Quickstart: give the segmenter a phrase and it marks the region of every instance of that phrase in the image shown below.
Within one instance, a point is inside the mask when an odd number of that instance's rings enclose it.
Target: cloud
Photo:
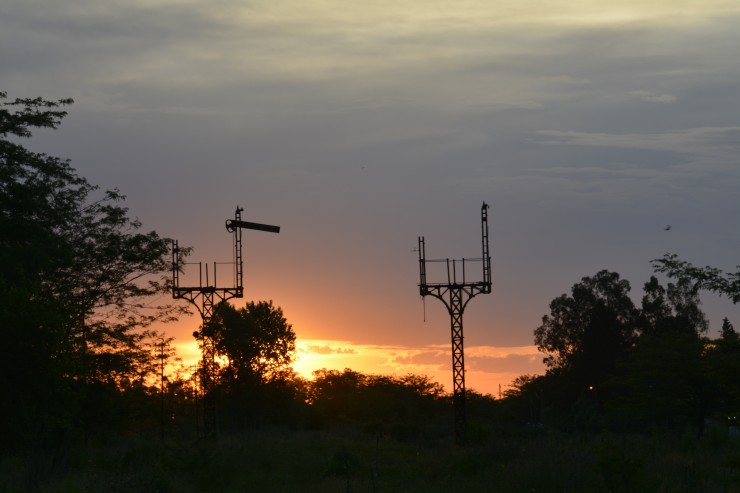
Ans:
[[[664,103],[664,104],[676,102],[677,98],[675,96],[667,94],[655,94],[648,91],[632,91],[628,94],[640,100],[648,102]]]
[[[626,133],[618,134],[547,130],[538,133],[549,138],[540,143],[552,145],[569,145],[648,150],[707,157],[727,162],[735,162],[740,146],[740,127],[736,126],[729,127],[702,127],[672,130],[656,133]]]
[[[305,353],[309,353],[325,355],[332,354],[356,354],[356,352],[353,348],[349,347],[334,347],[326,345],[321,346],[319,345],[310,345],[306,346],[302,346],[298,348],[299,351]]]
[[[490,373],[514,373],[518,375],[524,374],[543,373],[544,369],[542,352],[541,354],[535,346],[514,347],[510,348],[503,348],[488,346],[478,346],[470,348],[466,353],[466,363],[470,371]]]
[[[678,8],[669,2],[631,2],[610,7],[581,1],[566,5],[553,0],[542,2],[535,13],[513,0],[500,2],[468,1],[463,9],[453,5],[424,9],[415,1],[382,1],[367,5],[330,1],[302,2],[295,0],[264,2],[221,1],[217,7],[186,0],[118,1],[69,0],[64,2],[11,0],[0,22],[0,47],[23,46],[23,50],[0,49],[5,74],[45,71],[49,79],[85,94],[79,101],[94,99],[101,105],[123,110],[215,111],[256,110],[327,111],[327,106],[347,108],[390,107],[401,105],[440,107],[447,111],[487,111],[513,108],[536,109],[563,98],[578,98],[594,67],[584,70],[564,58],[575,49],[562,33],[575,32],[575,46],[582,46],[585,33],[619,32],[634,29],[633,25],[660,27],[697,23],[719,14],[730,15],[739,11],[734,3],[720,0]],[[639,95],[649,101],[667,102],[673,95],[648,93]],[[598,61],[614,53],[614,40],[610,38],[610,51],[602,52]],[[681,52],[671,42],[659,44]]]
[[[472,356],[466,357],[466,363],[471,371],[477,371],[491,373],[515,373],[520,374],[542,373],[544,369],[542,354],[519,355],[515,354],[511,354],[503,357],[480,357]]]
[[[400,355],[397,355],[392,358],[392,362],[400,367],[407,366],[411,367],[426,366],[442,366],[450,363],[450,357],[448,353],[444,351],[431,348],[424,348],[415,351]]]

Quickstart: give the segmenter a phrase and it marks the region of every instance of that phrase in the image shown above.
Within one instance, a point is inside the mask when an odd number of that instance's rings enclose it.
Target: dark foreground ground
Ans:
[[[700,439],[690,432],[646,435],[614,435],[558,432],[542,429],[473,430],[468,447],[454,447],[447,436],[400,439],[378,432],[361,432],[347,429],[293,430],[286,428],[265,429],[221,437],[213,443],[177,441],[141,437],[100,443],[56,453],[28,452],[3,458],[0,464],[0,492],[224,492],[638,492],[740,492],[740,438],[730,437],[725,427],[708,430]]]

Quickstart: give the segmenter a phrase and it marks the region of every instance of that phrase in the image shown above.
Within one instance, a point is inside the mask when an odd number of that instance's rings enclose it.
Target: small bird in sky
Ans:
[[[665,226],[664,231],[668,231],[671,230],[672,226],[672,224],[671,226],[670,224]]]

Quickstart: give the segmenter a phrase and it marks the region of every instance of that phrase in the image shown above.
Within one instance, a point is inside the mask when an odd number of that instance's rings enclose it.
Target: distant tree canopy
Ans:
[[[107,384],[118,388],[141,384],[153,370],[151,350],[144,342],[160,335],[143,330],[156,321],[170,320],[180,310],[172,305],[151,305],[152,297],[165,291],[168,271],[168,240],[152,232],[142,233],[140,221],[128,218],[127,209],[119,204],[125,199],[116,189],[98,195],[98,189],[76,173],[68,161],[28,150],[20,142],[38,128],[57,128],[66,113],[60,109],[72,103],[71,99],[48,101],[39,98],[8,101],[6,92],[0,92],[0,273],[0,324],[5,332],[0,358],[3,374],[14,376],[3,379],[1,427],[18,422],[19,411],[28,419],[46,416],[54,426],[71,427],[77,420],[87,425],[97,419],[93,403],[102,403],[106,400],[93,394]],[[60,403],[70,398],[74,401],[67,406],[48,407],[51,398]],[[75,416],[75,406],[83,406],[82,414]],[[17,426],[8,434],[15,437],[20,431]],[[51,413],[69,413],[65,416],[47,417]],[[29,422],[27,426],[39,429],[38,423]]]
[[[425,376],[410,374],[401,377],[366,374],[348,369],[342,371],[322,369],[314,372],[314,380],[307,383],[307,400],[311,405],[313,410],[324,423],[346,424],[357,423],[364,426],[365,431],[376,433],[389,433],[399,439],[408,439],[417,436],[424,426],[436,427],[435,435],[439,434],[440,422],[446,423],[450,416],[442,386]]]

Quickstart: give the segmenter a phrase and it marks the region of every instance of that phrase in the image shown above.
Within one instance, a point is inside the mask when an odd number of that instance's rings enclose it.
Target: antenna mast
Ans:
[[[491,260],[489,250],[487,205],[484,201],[481,210],[482,257],[458,260],[452,259],[427,260],[425,253],[425,240],[423,236],[418,237],[418,243],[420,278],[419,289],[422,297],[430,295],[442,301],[450,314],[451,322],[453,389],[453,399],[455,423],[455,440],[458,445],[464,445],[466,441],[466,432],[467,428],[465,407],[466,403],[463,334],[463,312],[469,301],[478,294],[491,294]],[[446,263],[447,282],[427,283],[426,262]],[[466,281],[466,263],[482,263],[482,280],[471,282]]]
[[[202,361],[200,369],[201,388],[203,395],[203,428],[205,437],[216,436],[216,415],[215,382],[216,368],[215,327],[212,322],[215,306],[232,298],[243,298],[243,290],[242,229],[251,229],[279,234],[281,227],[243,221],[240,216],[243,209],[237,206],[234,219],[226,221],[226,230],[233,234],[234,254],[234,282],[232,287],[217,287],[217,268],[221,263],[213,263],[212,283],[207,263],[205,267],[205,285],[203,281],[203,263],[199,261],[199,282],[197,286],[180,286],[180,274],[186,264],[182,262],[182,257],[177,240],[172,241],[172,267],[173,283],[172,294],[174,299],[185,299],[194,305],[200,313],[202,320],[201,330],[192,334],[200,342],[202,353]]]

